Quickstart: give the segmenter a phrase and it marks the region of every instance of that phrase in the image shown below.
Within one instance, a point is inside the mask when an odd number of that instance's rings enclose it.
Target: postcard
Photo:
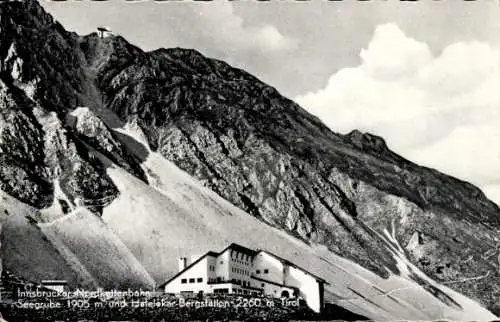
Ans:
[[[5,321],[401,321],[494,321],[500,319],[500,10],[499,1],[299,0],[106,0],[29,0],[0,2],[0,209],[1,247],[0,320]]]

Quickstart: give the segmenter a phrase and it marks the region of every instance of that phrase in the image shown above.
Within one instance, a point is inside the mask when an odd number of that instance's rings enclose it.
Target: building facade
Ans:
[[[48,289],[58,292],[63,292],[67,290],[68,286],[68,284],[66,280],[42,280],[41,283],[42,286]]]
[[[221,294],[263,295],[277,297],[296,297],[304,299],[309,307],[316,312],[320,312],[323,307],[324,301],[323,295],[325,281],[292,263],[270,252],[263,250],[253,250],[237,244],[232,244],[219,253],[211,251],[203,255],[193,256],[191,258],[183,257],[179,259],[179,273],[160,286],[166,293],[186,295]]]

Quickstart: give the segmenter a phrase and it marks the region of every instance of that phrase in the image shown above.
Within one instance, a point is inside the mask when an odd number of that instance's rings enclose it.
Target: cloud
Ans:
[[[343,69],[332,75],[323,89],[296,97],[297,102],[319,117],[335,131],[347,132],[355,128],[382,135],[395,151],[418,163],[435,168],[479,185],[496,201],[500,202],[500,57],[499,50],[485,43],[475,42],[449,44],[438,56],[432,54],[427,44],[407,36],[393,23],[378,26],[367,48],[360,52],[361,63],[357,67]]]
[[[201,18],[203,34],[210,36],[219,45],[225,46],[222,48],[233,48],[237,50],[258,50],[262,52],[267,52],[284,51],[296,48],[298,43],[297,39],[283,35],[274,25],[268,24],[260,26],[250,25],[246,23],[242,17],[236,14],[232,2],[220,1],[217,6],[202,4],[193,8],[197,15],[194,15]]]
[[[395,24],[386,24],[378,27],[367,49],[363,49],[360,54],[363,64],[362,66],[366,73],[380,79],[396,79],[401,77],[410,76],[423,67],[427,65],[432,58],[432,55],[429,48],[426,44],[407,37]]]
[[[95,30],[95,26],[103,24],[110,25],[114,32],[125,36],[136,44],[147,50],[155,49],[161,46],[171,47],[178,46],[201,49],[212,51],[222,50],[241,53],[250,52],[254,55],[285,52],[297,48],[298,40],[283,34],[278,27],[268,22],[249,21],[245,19],[235,11],[233,3],[227,1],[178,3],[170,1],[135,1],[124,5],[122,1],[116,0],[91,3],[83,1],[67,3],[63,2],[45,1],[41,4],[67,27],[85,35]]]

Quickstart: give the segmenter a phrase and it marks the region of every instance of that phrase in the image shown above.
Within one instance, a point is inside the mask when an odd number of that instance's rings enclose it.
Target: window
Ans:
[[[194,283],[195,282],[195,278],[190,278],[189,281],[189,283]]]
[[[181,284],[186,284],[187,283],[187,279],[181,279]]]
[[[203,278],[197,278],[197,282],[199,283],[203,282]]]
[[[256,274],[260,274],[260,270],[258,268],[256,271]]]
[[[226,288],[222,288],[224,289],[214,289],[214,293],[218,294],[223,293],[229,293],[229,290]]]
[[[266,274],[270,272],[269,271],[268,269],[264,269],[264,273]]]

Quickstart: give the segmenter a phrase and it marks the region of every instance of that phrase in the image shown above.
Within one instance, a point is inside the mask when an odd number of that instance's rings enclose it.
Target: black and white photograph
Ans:
[[[0,322],[87,321],[181,322],[390,321],[500,321],[500,2],[496,0],[200,0],[0,0]]]

